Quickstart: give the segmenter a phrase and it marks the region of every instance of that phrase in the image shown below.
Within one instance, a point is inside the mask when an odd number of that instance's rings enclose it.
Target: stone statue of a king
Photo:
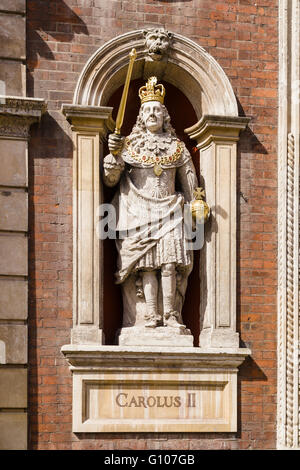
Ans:
[[[183,142],[178,139],[170,122],[170,117],[164,103],[165,90],[162,84],[157,84],[157,77],[151,77],[139,91],[141,105],[138,117],[130,135],[126,138],[115,134],[110,134],[108,140],[110,154],[104,158],[103,182],[110,187],[120,184],[112,202],[116,216],[116,242],[118,257],[117,283],[122,284],[123,302],[123,325],[119,339],[119,344],[169,344],[171,340],[176,345],[178,336],[192,336],[183,323],[181,313],[189,275],[193,264],[193,254],[186,240],[183,206],[192,201],[198,184],[196,173],[191,157]],[[191,338],[185,345],[192,345]],[[153,343],[149,338],[157,338]]]

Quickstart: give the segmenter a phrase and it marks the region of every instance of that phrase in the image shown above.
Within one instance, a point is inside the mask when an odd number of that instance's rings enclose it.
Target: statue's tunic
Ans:
[[[129,146],[126,146],[121,155],[123,161],[122,174],[119,189],[112,202],[116,210],[117,218],[116,231],[117,229],[118,271],[116,275],[117,283],[121,283],[132,273],[141,270],[152,270],[159,269],[163,264],[175,263],[178,270],[187,268],[192,265],[192,253],[188,250],[184,232],[183,207],[185,202],[190,202],[193,197],[193,191],[197,186],[197,180],[194,167],[189,153],[183,144],[175,137],[171,137],[170,152],[161,154],[167,156],[176,154],[176,158],[148,158],[143,155],[137,157],[133,156]],[[177,179],[182,192],[175,191],[175,183]],[[154,168],[158,161],[160,169],[155,175]],[[172,151],[177,148],[180,143],[180,154]],[[106,167],[109,167],[109,160],[106,156]]]

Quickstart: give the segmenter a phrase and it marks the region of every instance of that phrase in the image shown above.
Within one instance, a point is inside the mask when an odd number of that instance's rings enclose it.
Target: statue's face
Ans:
[[[150,101],[142,104],[142,117],[145,125],[147,129],[152,133],[158,133],[162,131],[163,125],[163,107],[159,101]]]

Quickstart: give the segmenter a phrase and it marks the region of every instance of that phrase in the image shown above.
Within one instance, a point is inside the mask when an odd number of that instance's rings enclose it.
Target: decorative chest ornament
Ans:
[[[125,140],[125,146],[131,158],[136,161],[147,165],[148,163],[151,168],[153,165],[153,170],[156,176],[160,176],[163,171],[162,165],[170,165],[180,159],[183,151],[183,143],[178,139],[177,139],[175,152],[173,154],[160,156],[146,155],[139,155],[130,147],[130,141],[127,137]]]

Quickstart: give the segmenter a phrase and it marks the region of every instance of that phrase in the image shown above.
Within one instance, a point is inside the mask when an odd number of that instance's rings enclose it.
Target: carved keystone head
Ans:
[[[143,32],[145,39],[145,43],[146,51],[148,55],[147,59],[154,61],[160,61],[166,57],[168,49],[171,43],[172,33],[167,31],[162,28],[157,28],[153,29],[145,30]]]

